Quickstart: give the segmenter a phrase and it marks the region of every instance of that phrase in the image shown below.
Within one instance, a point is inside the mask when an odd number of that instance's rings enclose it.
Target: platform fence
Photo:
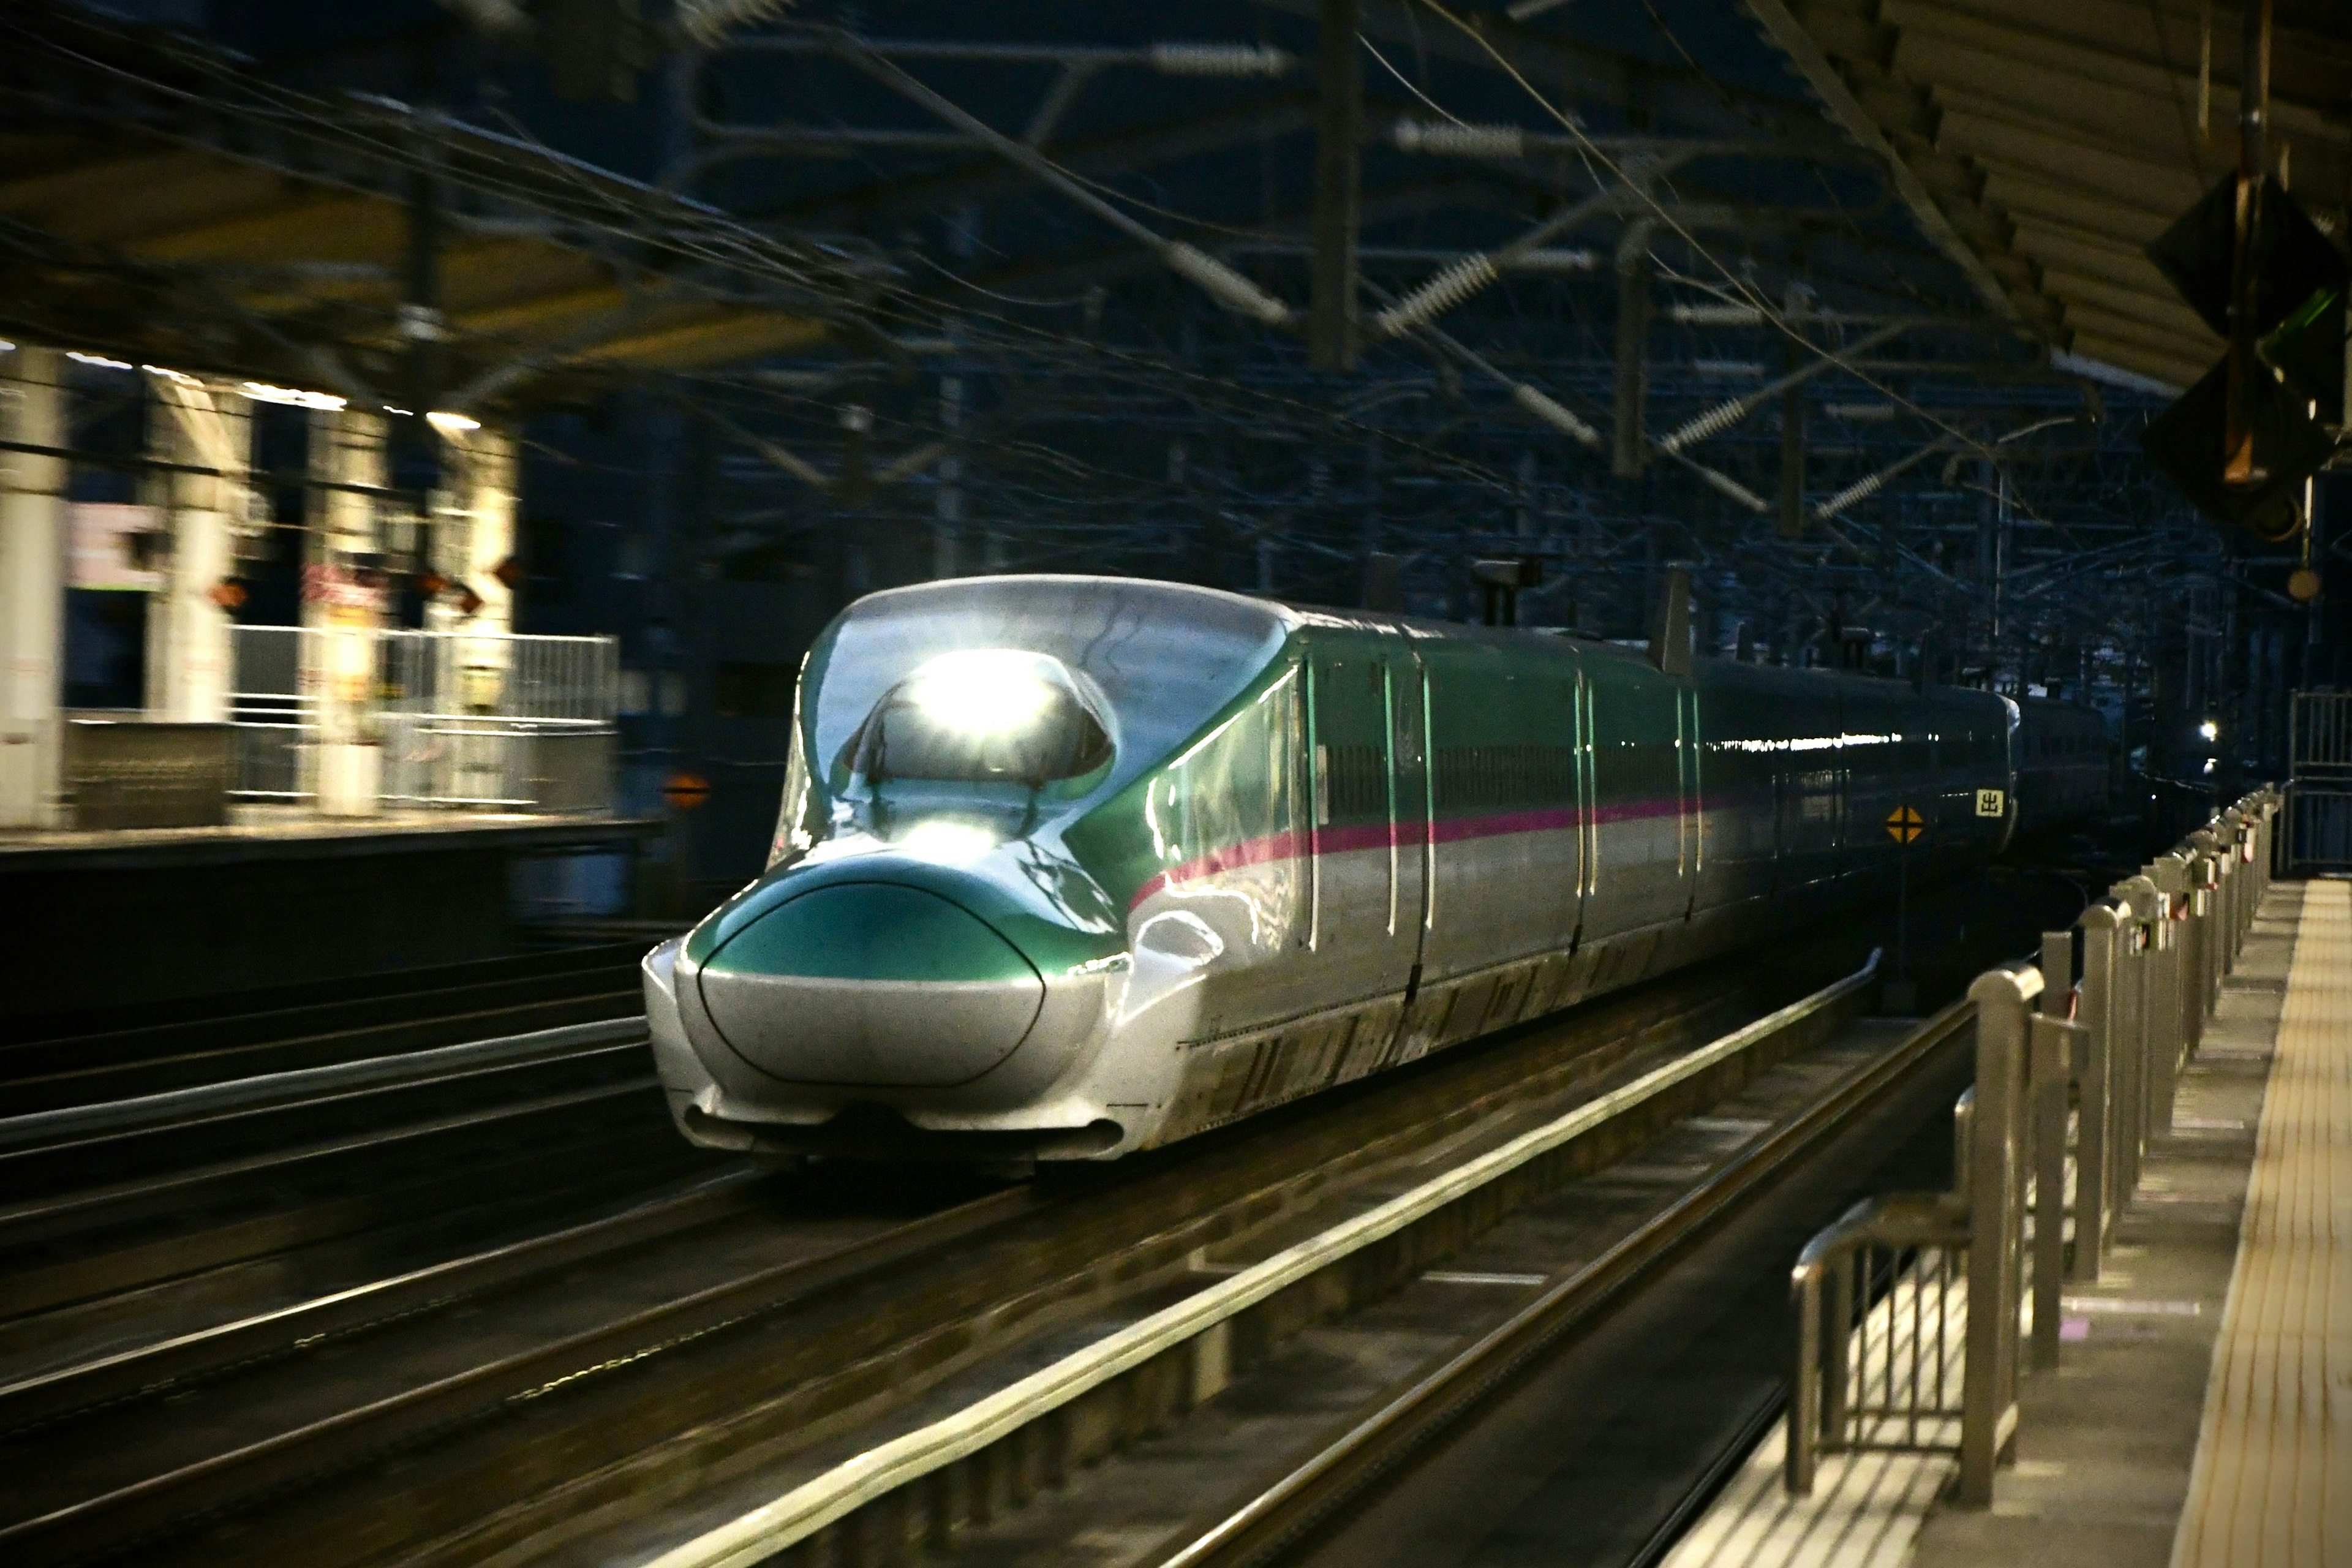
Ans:
[[[2064,1285],[2097,1280],[2114,1215],[2134,1191],[2149,1142],[2170,1125],[2178,1076],[2197,1047],[2270,881],[2284,800],[2268,788],[2243,798],[2088,907],[2071,930],[2045,933],[2039,961],[1987,971],[1955,1008],[1974,1012],[1977,1081],[1955,1109],[1956,1186],[1948,1193],[1892,1194],[1861,1203],[1808,1244],[1793,1270],[1797,1319],[1784,1483],[1792,1493],[1810,1493],[1822,1455],[1842,1452],[1942,1450],[1959,1456],[1961,1503],[1989,1506],[1995,1469],[2012,1450],[2021,1370],[2055,1369],[2061,1353]]]
[[[2352,693],[2302,691],[2294,693],[2290,719],[2290,778],[2285,789],[2285,827],[2283,845],[2284,866],[2295,874],[2352,870]]]
[[[377,800],[393,806],[508,811],[592,811],[610,808],[619,679],[615,638],[383,629],[360,632],[295,626],[234,627],[235,676],[229,707],[238,747],[233,799],[301,805],[318,798],[321,747],[337,741],[373,750]]]

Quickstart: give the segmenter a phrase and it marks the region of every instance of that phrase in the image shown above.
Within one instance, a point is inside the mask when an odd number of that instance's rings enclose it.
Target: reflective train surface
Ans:
[[[768,871],[644,966],[655,1051],[676,1121],[694,1142],[742,1150],[1005,1162],[1110,1157],[1167,1142],[1800,924],[1894,888],[1899,851],[1884,820],[1906,804],[1927,819],[1911,867],[1922,876],[1998,853],[2015,826],[2019,708],[1991,693],[1701,659],[1672,677],[1633,650],[1549,635],[1297,607],[1209,590],[1118,578],[971,578],[878,593],[849,607],[818,639],[803,666],[782,809]]]
[[[2104,721],[2095,710],[2052,700],[2026,698],[2020,700],[2021,725],[2014,747],[2013,766],[2021,809],[2017,830],[2028,835],[2106,811],[2110,807],[2112,760]]]

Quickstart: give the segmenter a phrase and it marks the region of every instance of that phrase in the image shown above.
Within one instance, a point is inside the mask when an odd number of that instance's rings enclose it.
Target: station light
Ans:
[[[480,421],[464,414],[443,411],[432,411],[425,416],[427,422],[436,430],[446,435],[478,430],[481,426]]]
[[[2200,723],[2198,732],[2204,741],[2211,742],[2218,739],[2219,730],[2218,721],[2210,719]]]

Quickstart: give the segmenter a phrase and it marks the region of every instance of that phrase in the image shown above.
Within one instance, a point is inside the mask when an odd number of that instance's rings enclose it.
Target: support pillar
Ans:
[[[1360,216],[1360,150],[1362,109],[1358,35],[1360,24],[1360,0],[1318,0],[1319,67],[1312,239],[1312,278],[1307,326],[1310,363],[1316,370],[1341,372],[1352,369],[1357,349],[1357,245]]]
[[[1640,220],[1628,228],[1617,252],[1618,306],[1613,407],[1612,473],[1621,478],[1637,477],[1644,468],[1647,443],[1644,421],[1647,383],[1646,345],[1651,315],[1651,286],[1655,267],[1648,252],[1651,224]]]
[[[513,594],[499,573],[514,552],[518,462],[512,436],[483,427],[449,437],[444,446],[446,487],[436,494],[432,547],[435,572],[453,584],[450,592],[435,599],[426,611],[427,629],[506,636],[513,629]]]
[[[437,706],[477,714],[500,711],[512,661],[513,592],[499,573],[514,553],[517,458],[514,438],[505,432],[479,426],[471,430],[444,429],[441,451],[445,488],[436,494],[433,546],[436,572],[454,584],[427,609],[427,629],[460,634],[428,647]],[[456,755],[433,748],[398,745],[389,755],[431,757],[441,772],[432,775],[432,791],[480,800],[507,797],[515,757],[499,742],[468,740]]]
[[[40,827],[60,826],[60,691],[63,631],[66,464],[62,459],[0,449],[0,827]],[[12,443],[63,447],[65,393],[57,351],[21,347],[0,352],[0,437]]]
[[[1777,533],[1785,540],[1801,540],[1805,531],[1805,483],[1808,444],[1807,416],[1809,405],[1807,389],[1802,384],[1789,386],[1781,394],[1781,441]]]
[[[315,411],[310,430],[310,472],[321,485],[310,492],[302,586],[303,657],[300,680],[315,728],[304,774],[322,816],[372,816],[378,808],[382,782],[382,738],[374,731],[373,694],[383,598],[378,496],[364,489],[325,488],[329,486],[383,488],[386,479],[385,426],[381,415],[343,409]]]
[[[233,573],[236,538],[249,508],[250,413],[246,398],[168,371],[150,375],[157,396],[150,443],[152,454],[165,461],[216,469],[219,474],[166,473],[164,490],[171,550],[163,588],[151,605],[148,625],[146,709],[152,717],[174,722],[226,722],[234,677],[233,621],[220,589]]]

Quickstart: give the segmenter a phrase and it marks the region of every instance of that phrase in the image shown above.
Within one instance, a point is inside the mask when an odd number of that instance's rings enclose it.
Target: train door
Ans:
[[[1417,990],[1427,931],[1437,914],[1430,903],[1433,889],[1433,852],[1428,752],[1429,702],[1426,669],[1408,646],[1383,658],[1391,788],[1392,921],[1398,956],[1408,963],[1407,988]]]
[[[1600,864],[1601,847],[1597,807],[1596,767],[1594,759],[1593,687],[1580,659],[1575,683],[1573,727],[1577,786],[1577,811],[1580,837],[1580,872],[1577,882],[1577,907],[1572,926],[1572,945],[1580,945],[1585,939]]]
[[[1684,689],[1676,694],[1676,744],[1679,793],[1679,870],[1685,891],[1683,915],[1688,919],[1696,904],[1706,853],[1701,793],[1701,748],[1699,741],[1698,696],[1695,689]]]
[[[1418,879],[1406,886],[1407,856],[1418,858],[1418,847],[1401,846],[1392,826],[1396,789],[1391,665],[1370,647],[1344,647],[1313,658],[1310,692],[1313,733],[1311,845],[1317,879],[1315,942],[1318,970],[1331,995],[1353,998],[1396,992],[1407,985],[1419,953]]]
[[[1588,938],[1608,937],[1685,919],[1690,907],[1689,838],[1681,739],[1686,724],[1677,685],[1643,660],[1589,656],[1584,661],[1591,714],[1592,808],[1599,843],[1584,919]]]

